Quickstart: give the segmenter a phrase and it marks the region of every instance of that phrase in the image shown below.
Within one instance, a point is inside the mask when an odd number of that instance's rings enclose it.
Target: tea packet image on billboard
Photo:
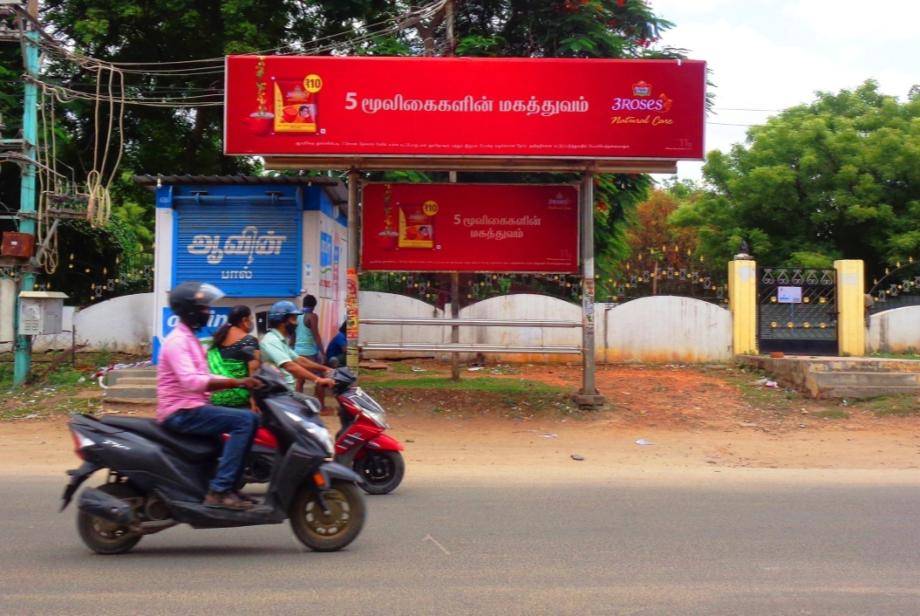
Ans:
[[[403,248],[425,248],[430,249],[434,247],[435,219],[438,209],[437,203],[429,200],[421,204],[398,204],[399,221],[398,226],[398,247]]]
[[[274,83],[274,132],[292,132],[317,133],[317,95],[307,90],[302,80],[296,79],[276,79]]]

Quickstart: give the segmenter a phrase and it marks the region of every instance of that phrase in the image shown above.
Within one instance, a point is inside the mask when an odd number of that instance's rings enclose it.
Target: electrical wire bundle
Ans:
[[[38,189],[36,239],[39,245],[39,261],[47,273],[54,273],[58,265],[58,255],[54,204],[85,202],[85,217],[94,227],[106,224],[111,216],[112,206],[110,188],[116,176],[125,148],[124,125],[127,106],[189,110],[224,106],[224,88],[192,85],[201,77],[223,84],[224,57],[169,61],[133,62],[112,62],[81,53],[69,43],[59,40],[46,32],[39,21],[18,5],[20,36],[24,41],[27,29],[39,35],[34,40],[45,58],[61,65],[72,65],[88,76],[89,80],[56,81],[52,76],[23,76],[38,87],[40,95],[38,108],[41,125],[36,150],[36,160],[13,156],[8,158],[36,165]],[[362,26],[363,33],[345,32],[314,39],[307,44],[288,44],[255,52],[250,55],[293,55],[348,54],[381,37],[400,33],[417,24],[436,17],[445,8],[448,0],[436,0],[421,7],[390,18]],[[77,182],[75,170],[70,168],[69,178],[58,170],[63,164],[57,157],[55,106],[78,100],[92,103],[93,163],[84,182]]]

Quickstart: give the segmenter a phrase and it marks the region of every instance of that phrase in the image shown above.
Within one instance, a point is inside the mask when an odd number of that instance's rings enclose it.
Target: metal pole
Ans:
[[[447,56],[453,56],[455,48],[454,17],[454,5],[453,0],[447,0],[445,7],[446,14]],[[459,272],[452,272],[450,285],[451,315],[452,319],[459,319]],[[460,381],[460,362],[458,353],[451,353],[451,378],[455,381]],[[456,344],[460,343],[460,327],[454,324],[451,328],[451,343]],[[449,171],[449,183],[457,183],[457,171]]]
[[[583,408],[596,409],[604,405],[606,399],[598,393],[595,383],[595,329],[594,316],[595,270],[593,220],[594,196],[593,173],[587,170],[583,176],[580,204],[581,223],[583,289],[582,310],[582,349],[583,377],[581,389],[575,397],[576,403]]]
[[[459,319],[459,273],[454,271],[451,275],[450,291],[451,295],[451,315],[452,319]],[[460,378],[460,365],[458,353],[451,353],[451,379],[457,382]],[[456,344],[460,342],[460,327],[457,325],[451,325],[451,343]]]
[[[450,56],[454,55],[456,46],[455,35],[455,27],[454,4],[454,0],[447,0],[445,7],[446,15],[446,24],[448,47],[446,55]]]
[[[347,319],[346,332],[347,342],[346,365],[357,373],[359,360],[359,290],[358,275],[359,253],[359,229],[360,219],[358,210],[359,172],[352,168],[348,174],[348,198],[347,211],[348,235],[346,308],[347,312]]]
[[[36,160],[37,129],[37,87],[33,81],[27,80],[24,84],[23,121],[23,153],[27,160]],[[35,211],[35,192],[36,164],[26,162],[21,165],[21,186],[20,213],[27,216],[19,219],[18,228],[20,232],[35,235],[35,221],[31,216]],[[16,321],[13,386],[17,387],[23,385],[29,376],[31,365],[31,338],[18,334],[19,297],[17,292],[15,301],[14,316]],[[25,35],[22,40],[25,74],[35,79],[39,78],[39,34],[32,23],[27,23]],[[34,274],[29,271],[22,271],[20,290],[31,291],[34,287]],[[38,0],[30,0],[27,9],[32,18],[38,18]]]

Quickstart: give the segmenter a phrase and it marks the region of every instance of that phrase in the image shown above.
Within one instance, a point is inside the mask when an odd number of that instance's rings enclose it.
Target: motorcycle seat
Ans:
[[[192,463],[200,463],[216,459],[221,454],[222,444],[219,438],[179,434],[164,428],[153,419],[110,416],[104,416],[101,420],[104,424],[132,432],[169,448],[181,457]]]

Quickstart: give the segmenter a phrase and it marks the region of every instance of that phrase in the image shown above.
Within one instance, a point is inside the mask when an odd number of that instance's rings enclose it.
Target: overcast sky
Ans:
[[[649,0],[656,13],[676,25],[664,34],[662,43],[689,50],[689,58],[707,60],[715,86],[715,113],[707,120],[706,149],[727,150],[732,144],[744,141],[746,127],[723,124],[758,124],[783,108],[812,100],[815,91],[837,91],[844,88],[851,89],[870,78],[879,81],[882,92],[905,99],[911,86],[920,82],[920,0]],[[702,163],[680,162],[678,172],[680,177],[699,179]]]

